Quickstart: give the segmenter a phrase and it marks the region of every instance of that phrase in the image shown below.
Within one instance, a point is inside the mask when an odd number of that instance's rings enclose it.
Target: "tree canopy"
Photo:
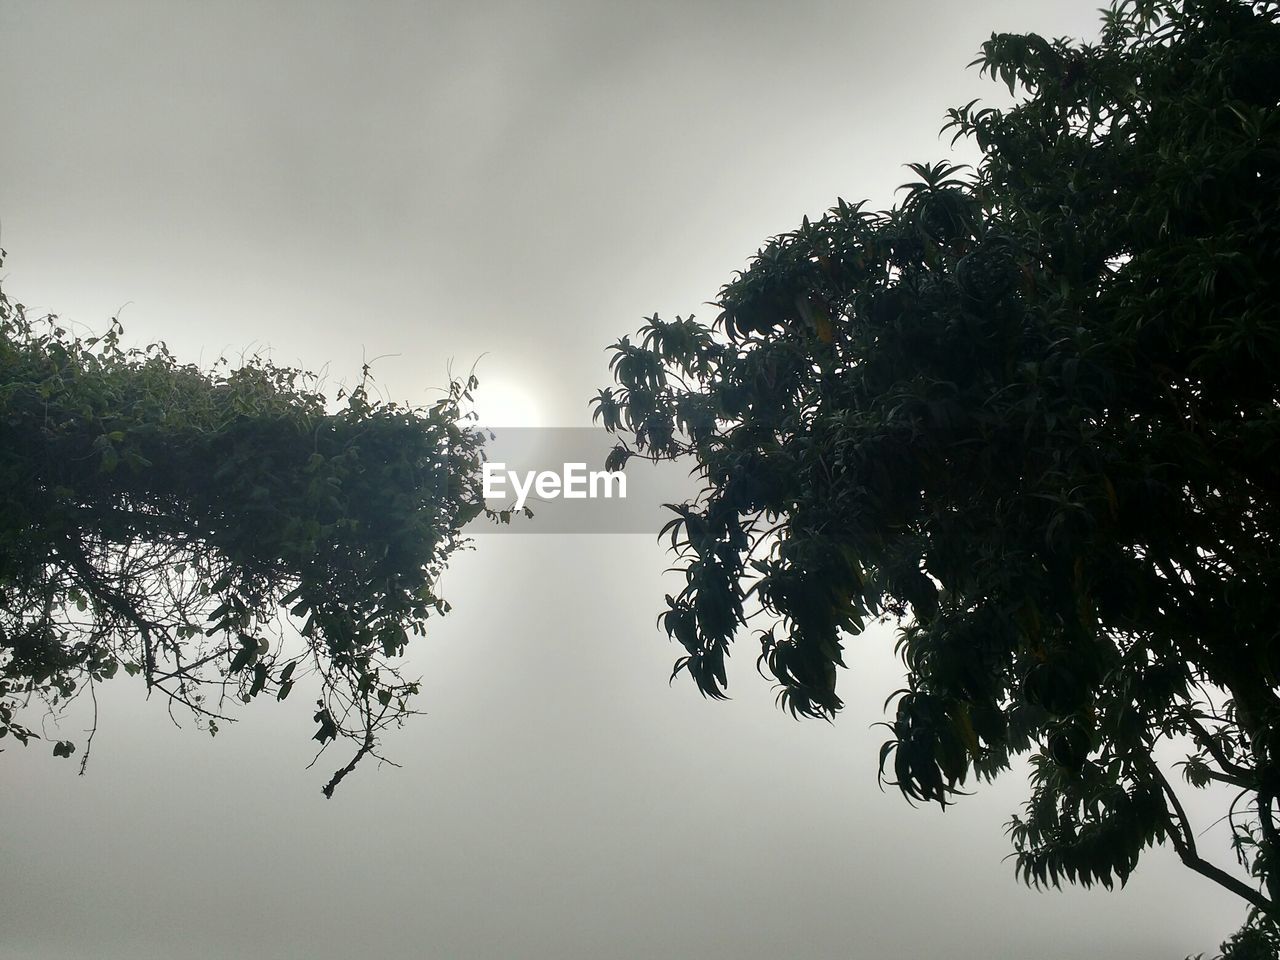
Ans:
[[[705,487],[663,530],[680,556],[685,583],[659,620],[685,651],[675,665],[708,697],[725,697],[729,647],[758,609],[774,624],[759,634],[759,668],[780,685],[779,701],[795,716],[830,718],[842,708],[837,681],[844,641],[878,618],[894,619],[908,683],[896,696],[880,769],[910,799],[949,804],[968,782],[996,777],[1018,755],[1029,754],[1031,798],[1009,826],[1019,875],[1035,885],[1124,883],[1149,845],[1169,842],[1185,864],[1249,902],[1251,925],[1225,947],[1232,956],[1273,955],[1277,942],[1280,841],[1275,822],[1280,781],[1280,315],[1280,5],[1229,0],[1125,0],[1108,9],[1094,44],[999,33],[984,44],[977,65],[1017,95],[1008,109],[972,103],[950,110],[946,129],[979,149],[978,167],[918,163],[899,203],[885,212],[841,200],[824,216],[769,241],[719,293],[715,323],[650,317],[637,342],[625,337],[611,348],[615,387],[600,391],[594,413],[621,441],[613,457],[692,458]],[[1235,852],[1255,884],[1203,856],[1168,760],[1173,749],[1185,785],[1227,784],[1237,794],[1227,813]]]
[[[348,737],[358,748],[323,789],[327,796],[363,756],[377,752],[379,733],[408,715],[419,683],[402,673],[402,656],[411,635],[421,634],[430,615],[448,611],[433,585],[449,555],[464,543],[459,529],[484,509],[478,482],[482,439],[464,413],[476,380],[454,381],[434,407],[419,410],[377,400],[363,383],[337,397],[339,408],[330,413],[315,377],[257,357],[237,369],[222,360],[210,371],[178,362],[163,343],[125,350],[118,321],[102,337],[76,337],[55,317],[29,320],[25,308],[0,291],[0,736],[26,743],[38,737],[23,708],[60,708],[121,670],[144,677],[147,690],[190,712],[214,735],[229,703],[267,696],[284,701],[299,681],[317,690],[315,740],[323,746]],[[78,745],[58,739],[52,752],[70,757]]]

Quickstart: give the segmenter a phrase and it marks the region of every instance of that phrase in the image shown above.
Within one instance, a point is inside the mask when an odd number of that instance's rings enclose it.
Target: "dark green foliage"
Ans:
[[[829,717],[842,707],[836,684],[843,639],[877,617],[897,618],[910,687],[899,695],[881,765],[908,797],[946,804],[971,777],[994,777],[1016,754],[1032,753],[1032,798],[1010,827],[1021,875],[1034,884],[1125,882],[1147,845],[1170,841],[1187,864],[1249,901],[1260,929],[1275,920],[1280,844],[1274,823],[1280,780],[1280,196],[1280,29],[1276,3],[1123,2],[1106,13],[1101,41],[1090,46],[1029,36],[993,35],[976,64],[1023,95],[1013,109],[953,109],[948,126],[983,152],[978,170],[919,164],[899,206],[880,214],[842,201],[823,218],[772,240],[720,294],[716,326],[651,317],[638,344],[624,338],[612,350],[616,386],[597,397],[597,416],[625,441],[613,459],[693,457],[706,485],[699,502],[680,505],[666,532],[683,558],[686,584],[661,619],[686,652],[677,663],[708,697],[724,696],[728,648],[757,603],[779,622],[761,636],[760,667],[780,683],[780,702],[796,716]],[[1208,863],[1154,752],[1166,740],[1189,749],[1184,778],[1194,786],[1225,782],[1240,792],[1230,812],[1238,854],[1262,890]]]
[[[20,719],[21,707],[33,700],[56,706],[122,669],[145,678],[148,688],[195,712],[215,734],[227,696],[247,702],[264,693],[283,701],[303,674],[318,674],[317,742],[349,737],[359,744],[357,756],[324,788],[327,795],[358,759],[375,750],[379,731],[402,720],[418,684],[402,676],[397,665],[411,634],[421,634],[428,616],[448,609],[432,587],[448,555],[462,543],[458,530],[483,508],[477,480],[482,441],[459,409],[475,382],[452,384],[446,396],[427,411],[372,400],[363,385],[337,398],[346,404],[329,413],[312,377],[258,358],[235,370],[220,362],[212,372],[178,363],[161,342],[143,350],[122,350],[117,323],[102,338],[78,339],[49,318],[37,323],[0,291],[0,734],[26,742],[35,735]],[[75,745],[59,741],[54,755],[70,756]]]

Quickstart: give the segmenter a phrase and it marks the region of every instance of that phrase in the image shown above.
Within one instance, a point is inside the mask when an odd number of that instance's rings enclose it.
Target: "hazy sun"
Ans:
[[[494,372],[487,373],[479,372],[479,385],[474,395],[473,409],[478,418],[478,426],[491,428],[502,427],[532,427],[543,426],[538,402],[525,384],[513,378]]]

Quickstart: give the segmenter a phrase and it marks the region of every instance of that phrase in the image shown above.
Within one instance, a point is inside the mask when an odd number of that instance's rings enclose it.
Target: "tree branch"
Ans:
[[[1201,744],[1204,748],[1227,774],[1245,781],[1234,785],[1252,789],[1255,784],[1255,772],[1230,761],[1215,741],[1212,734],[1193,716],[1187,715],[1186,720],[1188,726],[1194,730],[1194,739]],[[1228,780],[1224,782],[1234,783],[1234,781]]]
[[[1172,818],[1167,818],[1168,835],[1183,864],[1250,903],[1268,916],[1280,916],[1276,903],[1238,878],[1230,874],[1199,856],[1190,824],[1184,808],[1162,772],[1155,764],[1151,763],[1150,768],[1173,807],[1178,823],[1174,823]]]
[[[322,792],[326,798],[331,798],[334,791],[339,784],[355,767],[364,757],[373,750],[375,743],[372,730],[369,730],[361,747],[348,763],[336,772],[328,783],[322,788]]]

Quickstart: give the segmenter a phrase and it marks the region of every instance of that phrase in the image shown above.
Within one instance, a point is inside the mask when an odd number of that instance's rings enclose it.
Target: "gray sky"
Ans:
[[[349,381],[367,356],[388,396],[415,403],[477,361],[489,419],[562,427],[587,423],[586,401],[607,379],[605,346],[650,315],[696,312],[764,240],[845,197],[887,205],[909,162],[956,156],[937,135],[946,107],[1001,91],[963,68],[992,29],[1093,36],[1095,3],[512,3],[2,3],[0,7],[0,232],[9,295],[99,330],[118,311],[131,341],[163,339],[185,360],[251,349]],[[1015,883],[1002,826],[1026,793],[1017,772],[941,815],[875,786],[881,705],[901,676],[883,630],[854,641],[841,692],[850,706],[836,724],[796,723],[777,710],[745,637],[732,663],[730,703],[703,702],[688,683],[666,684],[675,652],[655,630],[668,558],[650,536],[485,537],[452,564],[442,589],[456,607],[411,654],[426,711],[385,744],[403,769],[361,767],[327,803],[318,789],[342,758],[329,754],[310,772],[308,701],[256,706],[215,739],[173,725],[129,680],[115,680],[101,697],[101,725],[87,777],[39,747],[0,758],[0,959],[265,957],[596,958],[1120,957],[1166,959],[1212,948],[1243,919],[1240,906],[1157,850],[1123,893],[1034,893]],[[1206,826],[1217,805],[1196,797]]]

